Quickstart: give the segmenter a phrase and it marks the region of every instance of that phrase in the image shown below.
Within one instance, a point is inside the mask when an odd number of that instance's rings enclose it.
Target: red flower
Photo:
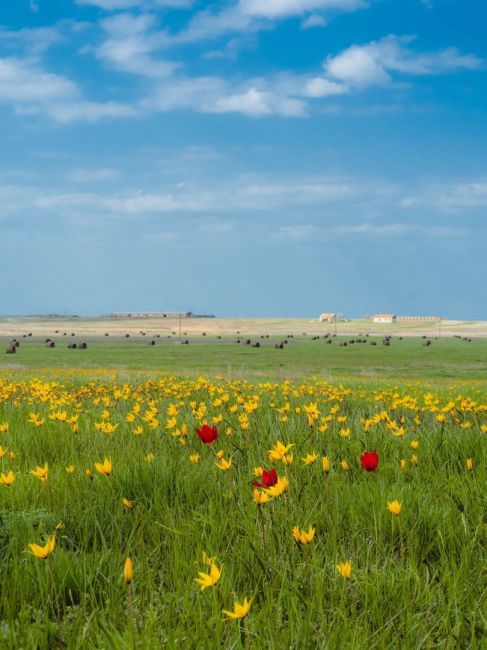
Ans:
[[[360,456],[360,460],[361,468],[369,472],[377,469],[379,461],[379,455],[375,450],[371,452],[365,452]]]
[[[276,484],[278,479],[276,469],[272,469],[268,472],[264,469],[262,476],[262,482],[254,481],[250,484],[254,487],[266,488],[271,487]]]
[[[212,444],[216,440],[218,436],[218,432],[216,427],[211,427],[205,423],[200,429],[195,428],[195,431],[203,443],[208,444]]]

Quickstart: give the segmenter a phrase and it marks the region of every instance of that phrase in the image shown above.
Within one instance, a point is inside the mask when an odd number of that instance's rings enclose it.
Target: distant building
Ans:
[[[335,322],[337,319],[337,314],[335,313],[322,313],[321,315],[320,313],[319,321],[322,322]]]
[[[150,318],[192,318],[192,312],[144,312],[134,311],[132,312],[113,312],[111,315],[112,318],[120,318],[124,319],[129,318],[139,319]]]
[[[397,316],[392,314],[376,314],[372,316],[372,319],[374,323],[392,323],[396,322],[397,318]]]

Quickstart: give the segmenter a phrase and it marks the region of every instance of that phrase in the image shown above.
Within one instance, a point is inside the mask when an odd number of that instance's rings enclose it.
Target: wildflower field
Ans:
[[[331,384],[322,379],[253,382],[208,375],[192,379],[90,370],[40,371],[35,375],[9,370],[0,375],[0,529],[1,539],[0,648],[346,648],[484,648],[487,643],[487,395],[475,382],[434,388],[417,383],[391,385],[353,382]]]

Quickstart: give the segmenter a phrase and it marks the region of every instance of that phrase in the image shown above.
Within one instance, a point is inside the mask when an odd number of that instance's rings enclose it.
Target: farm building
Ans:
[[[374,323],[392,323],[396,322],[397,318],[397,316],[392,314],[376,314],[372,316],[372,319]]]
[[[322,322],[335,322],[337,319],[337,314],[335,313],[322,313],[321,315],[320,313],[319,321]]]
[[[113,312],[111,315],[112,318],[132,318],[136,319],[153,318],[192,318],[192,312],[140,312],[134,311],[136,312]]]

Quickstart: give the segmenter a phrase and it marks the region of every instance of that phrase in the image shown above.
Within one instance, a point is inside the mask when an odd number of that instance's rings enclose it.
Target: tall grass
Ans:
[[[0,383],[0,423],[9,423],[8,431],[0,434],[3,449],[2,472],[12,469],[17,475],[12,487],[0,487],[0,648],[133,648],[177,647],[182,648],[429,648],[484,647],[487,643],[486,598],[487,520],[486,471],[487,409],[481,393],[460,396],[445,392],[428,399],[422,388],[334,387],[321,382],[252,384],[243,382],[136,379],[130,382],[110,378],[77,380],[57,378],[44,383],[11,378]],[[256,466],[270,467],[267,454],[278,440],[294,444],[292,465],[275,464],[278,474],[289,478],[289,492],[260,507],[253,502],[251,484]],[[215,445],[204,445],[193,431],[203,421],[192,413],[191,401],[208,405],[204,420],[222,416]],[[203,566],[203,550],[224,568],[218,584],[201,592],[194,579]],[[363,420],[384,411],[404,426],[405,434],[396,438],[383,421],[365,430]],[[310,427],[302,407],[315,401],[323,418],[335,404],[340,408],[323,432],[321,419]],[[44,543],[58,525],[56,550],[45,562],[29,553],[29,543]],[[222,612],[246,597],[253,599],[249,615],[241,621],[225,621]],[[377,471],[368,473],[360,469],[359,458],[364,449],[377,449],[381,459]],[[237,420],[244,407],[237,400],[252,401],[258,396],[259,408],[249,415],[250,427],[242,431]],[[292,527],[317,528],[311,544],[298,547],[292,536]],[[169,404],[178,406],[177,427],[187,426],[188,435],[175,436],[167,426]],[[131,602],[122,576],[124,561],[130,555],[134,568]],[[50,420],[48,415],[62,411],[79,416],[77,433],[68,422]],[[110,412],[109,422],[119,425],[112,434],[97,430],[104,409]],[[50,475],[45,485],[28,472],[47,461]],[[108,477],[97,474],[93,462],[111,459],[114,471]],[[216,466],[216,450],[233,460],[231,470],[222,473]],[[347,581],[337,574],[336,563],[352,561],[352,577]],[[150,406],[157,408],[158,427],[153,429],[141,417]],[[435,417],[451,398],[456,403],[442,424]],[[399,518],[387,511],[387,502],[396,499],[403,504]],[[307,466],[300,459],[313,450],[320,455],[316,462]],[[135,423],[125,422],[135,403],[142,405]],[[31,411],[46,421],[39,428],[28,422]],[[320,462],[324,454],[332,460],[331,471],[325,474]],[[287,422],[277,408],[290,404]],[[341,426],[351,427],[350,437],[339,437]],[[189,454],[199,453],[200,463],[191,464]],[[121,502],[125,497],[135,504],[129,511]],[[143,425],[143,435],[133,435],[135,425]],[[473,471],[466,470],[466,458],[473,458]],[[227,395],[229,400],[216,407],[214,401]],[[94,472],[92,481],[83,474],[86,467]],[[348,417],[345,424],[337,423],[337,414]],[[77,469],[71,476],[64,469],[71,464]],[[348,472],[339,465],[343,458],[349,462]],[[411,450],[411,440],[419,441],[418,451]],[[231,404],[239,404],[238,413],[230,413]],[[410,461],[413,452],[419,457],[417,466]],[[408,461],[402,472],[400,459]]]

